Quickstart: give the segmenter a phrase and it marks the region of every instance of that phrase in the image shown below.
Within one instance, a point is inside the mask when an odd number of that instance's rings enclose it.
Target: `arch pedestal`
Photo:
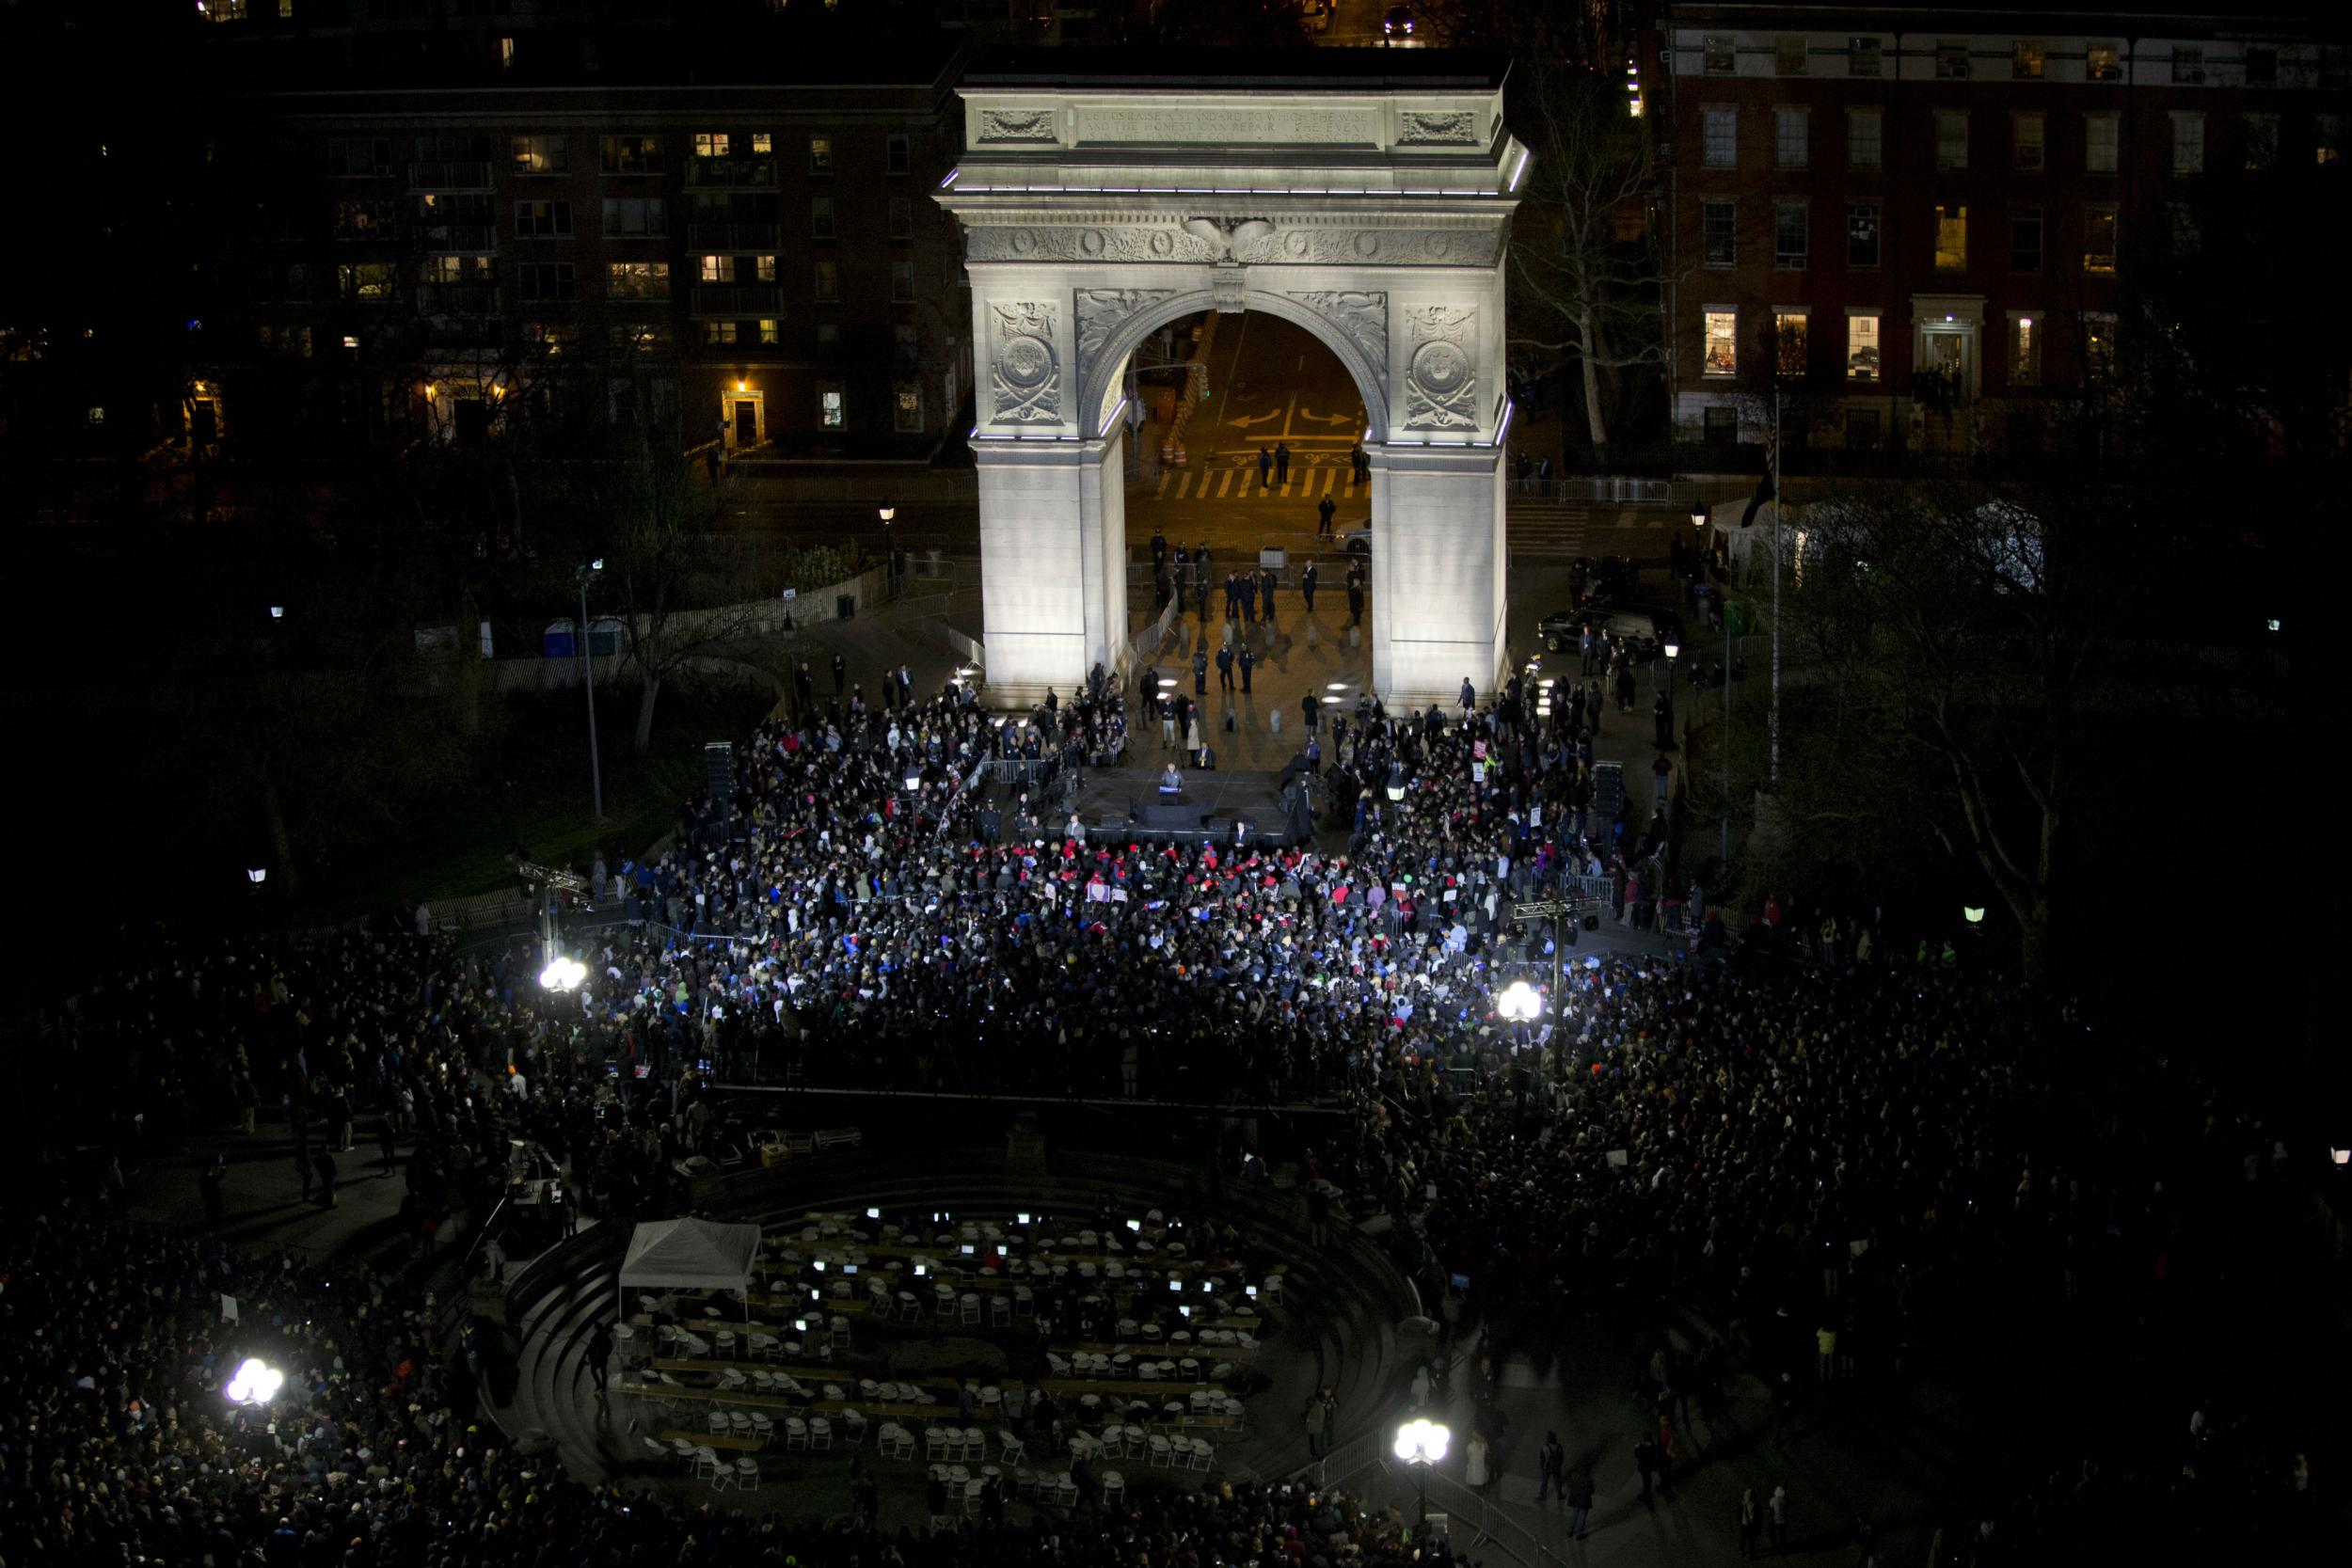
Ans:
[[[1229,87],[1126,78],[1115,87],[1060,76],[972,74],[963,85],[968,154],[937,198],[961,220],[971,283],[985,635],[991,699],[1019,705],[1080,682],[1094,662],[1122,673],[1129,664],[1124,515],[1124,368],[1136,344],[1161,325],[1200,310],[1265,310],[1304,326],[1338,356],[1363,395],[1372,473],[1372,681],[1391,705],[1451,700],[1465,676],[1488,689],[1503,662],[1505,550],[1503,529],[1503,256],[1527,153],[1501,123],[1502,82],[1437,59],[1407,73],[1377,59],[1346,67],[1366,72]]]

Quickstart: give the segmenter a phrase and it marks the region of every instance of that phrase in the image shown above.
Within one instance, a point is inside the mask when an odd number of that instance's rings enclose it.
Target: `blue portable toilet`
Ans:
[[[575,624],[570,618],[563,618],[548,624],[543,633],[543,657],[551,659],[566,659],[578,657],[579,650]]]

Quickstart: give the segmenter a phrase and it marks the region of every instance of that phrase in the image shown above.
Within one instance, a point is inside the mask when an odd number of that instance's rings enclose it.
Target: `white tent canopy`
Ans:
[[[624,1302],[629,1289],[747,1291],[762,1232],[756,1224],[720,1224],[690,1218],[640,1223],[633,1231],[618,1277]]]

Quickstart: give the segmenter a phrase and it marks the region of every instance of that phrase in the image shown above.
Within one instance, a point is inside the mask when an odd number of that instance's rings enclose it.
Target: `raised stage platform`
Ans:
[[[1120,838],[1130,842],[1238,842],[1288,845],[1311,837],[1311,824],[1296,788],[1288,805],[1285,800],[1285,773],[1183,769],[1184,791],[1173,799],[1159,793],[1164,765],[1133,765],[1104,769],[1087,768],[1075,807],[1091,838]]]

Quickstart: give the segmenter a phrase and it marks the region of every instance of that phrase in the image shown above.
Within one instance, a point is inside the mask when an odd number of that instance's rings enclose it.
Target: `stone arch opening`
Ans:
[[[1102,664],[1121,671],[1129,661],[1120,375],[1147,334],[1191,312],[1261,312],[1295,325],[1335,356],[1361,397],[1369,429],[1371,590],[1369,684],[1393,705],[1451,699],[1464,678],[1489,687],[1504,660],[1504,254],[1528,153],[1502,123],[1502,72],[1492,61],[1432,53],[1403,65],[1335,53],[1297,78],[1088,77],[1051,56],[970,72],[963,81],[966,154],[935,197],[960,219],[971,292],[984,633],[992,699],[1023,705]]]

